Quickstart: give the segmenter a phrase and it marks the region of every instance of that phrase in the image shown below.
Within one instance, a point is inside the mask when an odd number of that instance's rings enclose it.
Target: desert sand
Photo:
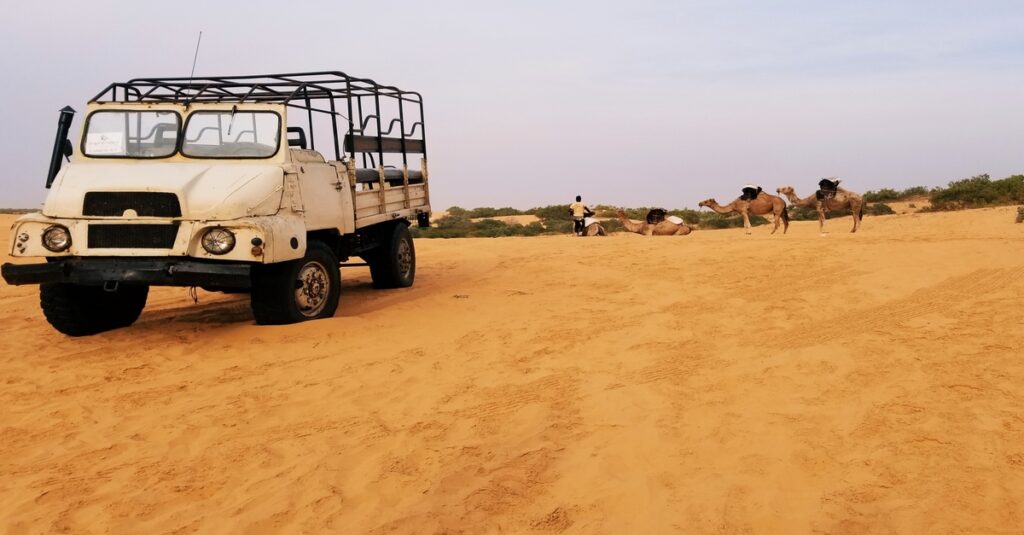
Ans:
[[[471,221],[477,222],[485,220],[496,220],[511,225],[528,225],[534,222],[541,222],[540,218],[534,215],[515,215],[511,216],[499,216],[483,218],[475,218]]]
[[[89,338],[69,339],[51,329],[38,310],[36,287],[0,287],[0,531],[8,533],[674,533],[1020,533],[1024,520],[1024,232],[1010,207],[950,213],[866,217],[861,233],[851,235],[849,218],[830,222],[831,236],[818,237],[816,222],[796,222],[785,237],[762,225],[748,238],[739,228],[657,239],[622,233],[606,238],[549,237],[418,241],[418,278],[411,290],[374,291],[365,268],[346,269],[341,308],[333,319],[282,327],[254,326],[246,297],[201,292],[195,305],[182,288],[155,289],[137,325]]]

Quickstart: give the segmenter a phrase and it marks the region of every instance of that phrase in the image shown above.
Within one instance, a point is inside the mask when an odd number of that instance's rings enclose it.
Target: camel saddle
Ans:
[[[840,181],[838,180],[822,179],[819,183],[819,189],[816,193],[816,198],[819,200],[826,200],[834,198],[836,195]]]
[[[649,211],[646,216],[646,222],[649,224],[657,224],[665,220],[668,214],[668,212],[664,209],[656,208]]]
[[[758,186],[748,185],[742,188],[742,194],[740,199],[746,201],[752,201],[756,199],[762,191],[762,188]]]

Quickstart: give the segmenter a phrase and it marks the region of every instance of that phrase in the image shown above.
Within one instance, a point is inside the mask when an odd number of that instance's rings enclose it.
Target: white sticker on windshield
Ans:
[[[126,151],[123,132],[112,132],[110,133],[89,133],[86,140],[85,153],[89,155],[124,155]]]

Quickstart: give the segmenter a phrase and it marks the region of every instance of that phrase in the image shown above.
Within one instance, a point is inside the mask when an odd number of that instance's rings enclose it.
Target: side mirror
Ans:
[[[56,137],[52,151],[50,165],[45,186],[49,189],[56,176],[59,172],[62,165],[61,156],[68,158],[71,154],[72,150],[70,141],[68,140],[71,124],[76,111],[69,106],[65,106],[60,112]]]
[[[69,138],[64,138],[63,155],[69,163],[70,158],[73,154],[73,146]]]

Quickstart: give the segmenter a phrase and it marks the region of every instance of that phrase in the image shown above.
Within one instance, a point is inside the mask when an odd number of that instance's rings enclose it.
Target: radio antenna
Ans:
[[[187,89],[191,88],[193,78],[198,56],[202,35],[202,31],[200,30],[198,35],[197,42],[194,55],[192,67],[189,79],[188,87]]]

